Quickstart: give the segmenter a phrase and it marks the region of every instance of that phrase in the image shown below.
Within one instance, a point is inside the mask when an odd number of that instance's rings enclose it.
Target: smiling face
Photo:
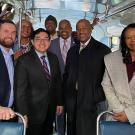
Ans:
[[[125,42],[127,46],[131,52],[135,52],[135,28],[129,28],[125,33]]]
[[[57,25],[56,27],[56,25],[54,21],[50,20],[48,20],[45,25],[46,28],[49,32],[51,34],[55,33]]]
[[[79,42],[86,43],[91,36],[92,29],[91,26],[90,22],[87,20],[83,19],[79,21],[76,26],[77,33],[78,39],[81,41]]]
[[[62,39],[67,39],[71,36],[72,30],[72,28],[70,22],[67,20],[62,20],[59,24],[59,31],[60,37],[64,38]]]
[[[29,38],[31,34],[32,30],[32,25],[29,21],[25,20],[22,20],[22,26],[21,33],[21,37],[25,38]]]
[[[8,23],[3,23],[2,25],[1,23],[0,30],[0,44],[6,48],[11,48],[14,43],[14,42],[16,38],[16,28],[14,24]]]
[[[33,45],[36,50],[37,51],[41,53],[42,53],[46,52],[50,45],[50,40],[48,34],[49,33],[43,32],[39,32],[39,33],[35,35],[35,36],[33,40],[32,39]]]

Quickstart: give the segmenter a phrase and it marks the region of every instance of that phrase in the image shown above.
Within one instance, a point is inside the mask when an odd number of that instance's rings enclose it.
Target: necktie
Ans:
[[[64,42],[62,50],[62,55],[64,62],[65,63],[68,50],[66,42],[66,40],[64,40]]]
[[[85,48],[85,44],[81,44],[83,45],[80,45],[80,49],[79,52],[80,52]]]
[[[49,71],[45,57],[46,56],[41,56],[42,62],[43,62],[43,66],[45,73],[46,78],[49,80],[51,80],[51,76],[49,72]]]

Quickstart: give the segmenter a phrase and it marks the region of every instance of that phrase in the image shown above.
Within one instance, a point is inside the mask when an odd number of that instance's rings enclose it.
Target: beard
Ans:
[[[10,38],[3,38],[5,39],[0,39],[0,43],[3,47],[8,48],[12,48],[12,47],[14,44],[13,40]]]

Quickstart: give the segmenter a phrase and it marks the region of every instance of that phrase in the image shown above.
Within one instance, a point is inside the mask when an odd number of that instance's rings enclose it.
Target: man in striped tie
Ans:
[[[16,101],[15,99],[16,110],[21,113],[28,118],[28,124],[27,135],[52,135],[53,125],[53,120],[55,116],[55,112],[61,114],[63,111],[63,96],[61,86],[61,76],[58,59],[57,58],[54,54],[47,51],[47,50],[50,45],[50,37],[49,32],[41,28],[39,28],[33,32],[32,39],[33,49],[25,55],[24,55],[18,59],[15,70],[15,93]]]

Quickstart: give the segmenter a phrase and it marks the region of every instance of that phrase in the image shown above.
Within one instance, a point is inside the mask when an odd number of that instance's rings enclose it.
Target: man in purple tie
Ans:
[[[41,28],[40,28],[36,30],[35,30],[32,35],[32,39],[33,49],[29,52],[18,59],[15,70],[15,91],[16,103],[15,101],[16,110],[24,115],[28,120],[28,124],[27,135],[52,135],[53,129],[53,120],[55,116],[55,112],[61,114],[63,111],[63,94],[61,86],[61,76],[58,59],[55,55],[48,51],[47,51],[50,45],[50,37],[49,32]]]

